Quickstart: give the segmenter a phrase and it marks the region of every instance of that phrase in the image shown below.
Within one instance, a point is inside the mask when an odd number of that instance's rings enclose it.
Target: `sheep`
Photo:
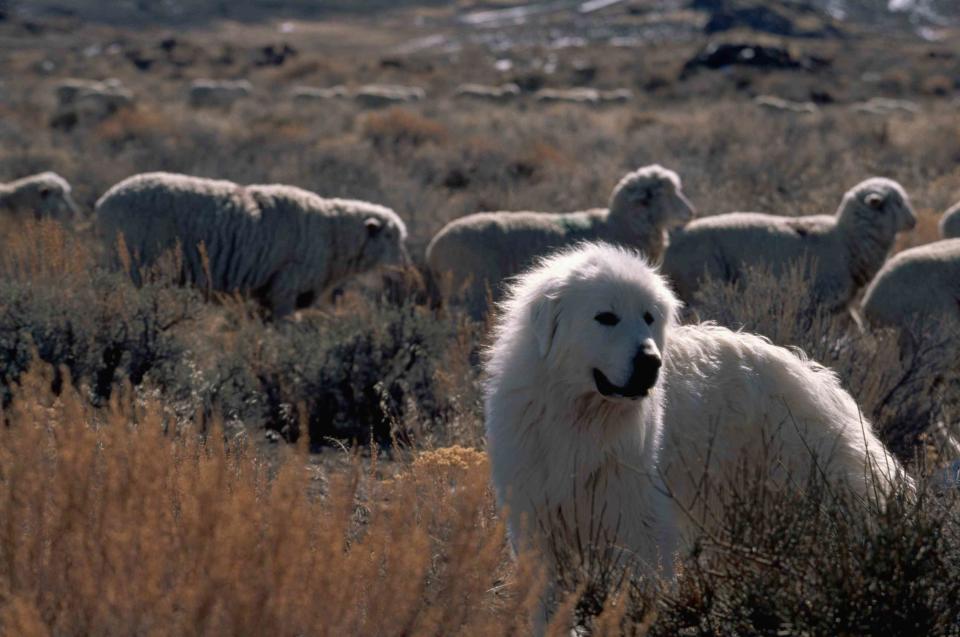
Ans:
[[[946,238],[960,238],[960,201],[944,213],[939,224],[939,229],[941,237]]]
[[[817,105],[810,101],[800,102],[785,99],[771,95],[760,95],[754,98],[754,103],[766,109],[773,111],[786,112],[802,114],[814,114],[820,111]]]
[[[920,107],[913,101],[876,97],[864,102],[856,103],[851,105],[851,109],[856,112],[881,116],[887,116],[895,113],[916,114],[920,112]]]
[[[462,217],[446,225],[429,243],[426,254],[430,278],[442,298],[450,299],[463,293],[466,307],[474,318],[482,318],[486,311],[488,290],[496,300],[500,297],[499,285],[505,278],[520,272],[540,256],[555,249],[585,240],[604,240],[640,249],[651,259],[659,259],[666,241],[666,229],[684,223],[693,217],[694,209],[682,192],[680,179],[676,173],[658,165],[648,165],[624,176],[612,191],[608,208],[566,213],[520,212],[483,212]]]
[[[575,88],[573,89],[542,89],[536,92],[534,97],[537,102],[545,104],[558,103],[565,103],[595,105],[600,102],[600,93],[596,89],[588,88]]]
[[[633,99],[633,94],[631,90],[620,88],[622,89],[617,89],[601,91],[598,92],[599,103],[604,104],[614,104],[625,103]]]
[[[361,106],[375,108],[396,104],[423,100],[427,96],[422,88],[396,85],[366,85],[360,87],[354,94],[354,98]]]
[[[509,83],[498,86],[487,86],[476,84],[463,84],[455,88],[454,97],[461,99],[469,99],[499,103],[512,100],[520,95],[521,91],[520,87],[514,83]]]
[[[909,332],[912,327],[921,327],[918,322],[928,320],[940,321],[945,320],[960,326],[960,239],[946,239],[902,251],[891,258],[877,274],[868,287],[861,304],[861,311],[868,324],[874,327],[894,327]]]
[[[124,108],[132,106],[134,102],[133,93],[125,87],[120,80],[113,78],[102,81],[95,81],[79,79],[64,79],[53,88],[57,102],[57,111],[53,119],[57,122],[75,122],[79,119],[98,121],[106,118]]]
[[[190,105],[197,108],[211,107],[216,108],[227,108],[234,104],[237,100],[248,97],[253,93],[252,84],[246,80],[223,80],[197,79],[191,83],[188,95]]]
[[[291,94],[292,98],[295,103],[311,103],[319,101],[325,101],[333,99],[341,99],[349,96],[346,86],[339,85],[328,88],[323,88],[307,86],[296,86],[292,89]]]
[[[43,172],[0,185],[0,210],[4,216],[14,220],[21,220],[29,218],[48,218],[63,222],[74,222],[81,212],[71,196],[71,186],[65,179],[53,172]]]
[[[782,274],[787,267],[799,261],[810,261],[816,275],[812,288],[818,302],[829,312],[846,310],[856,294],[883,265],[899,232],[914,228],[916,216],[902,187],[894,181],[882,178],[871,178],[860,183],[846,193],[835,215],[789,217],[750,212],[736,212],[699,219],[670,236],[671,243],[664,256],[663,271],[671,280],[678,295],[688,303],[692,302],[702,280],[706,276],[734,283],[746,268],[767,265],[775,276]]]
[[[398,215],[386,207],[360,201],[324,198],[303,189],[284,185],[241,186],[233,182],[158,172],[133,176],[115,185],[96,202],[97,229],[108,245],[117,245],[121,234],[133,266],[152,264],[163,252],[181,245],[184,279],[220,291],[246,293],[260,301],[278,319],[306,306],[348,278],[371,270],[378,266],[405,265],[409,260],[404,246],[406,227]],[[134,266],[132,274],[136,282],[140,278]]]

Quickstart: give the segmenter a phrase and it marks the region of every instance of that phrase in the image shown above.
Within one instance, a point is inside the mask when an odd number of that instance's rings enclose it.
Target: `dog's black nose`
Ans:
[[[656,346],[652,341],[648,340],[641,345],[638,349],[633,359],[633,375],[642,375],[656,372],[662,365],[662,358]]]

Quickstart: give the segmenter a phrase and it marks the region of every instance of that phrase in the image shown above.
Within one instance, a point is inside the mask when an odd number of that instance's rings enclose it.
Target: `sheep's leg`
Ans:
[[[283,269],[272,276],[262,297],[265,305],[269,308],[274,319],[281,319],[293,313],[297,308],[297,299],[300,292],[298,285],[299,277],[290,269]]]

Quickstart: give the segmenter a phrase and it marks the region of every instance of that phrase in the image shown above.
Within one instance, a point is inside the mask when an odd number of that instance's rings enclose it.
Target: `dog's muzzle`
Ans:
[[[619,386],[612,383],[600,369],[593,368],[593,376],[597,389],[604,397],[619,397],[634,399],[645,397],[656,383],[660,367],[662,366],[662,358],[655,348],[641,347],[634,356],[631,376],[625,385]]]

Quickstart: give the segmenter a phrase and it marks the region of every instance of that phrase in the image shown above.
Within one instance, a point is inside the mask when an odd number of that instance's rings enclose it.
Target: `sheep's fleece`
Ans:
[[[891,179],[873,178],[862,182],[847,192],[835,214],[793,217],[747,212],[737,212],[698,219],[672,234],[664,259],[663,270],[682,299],[690,304],[705,276],[735,283],[748,268],[766,267],[779,277],[786,267],[799,263],[814,269],[816,274],[811,290],[817,302],[830,311],[846,310],[859,289],[868,283],[885,261],[899,232],[914,228],[916,216],[902,187]]]
[[[284,185],[242,186],[232,182],[165,173],[148,173],[131,177],[114,186],[97,202],[96,215],[104,239],[115,245],[120,233],[136,264],[150,264],[163,252],[182,245],[186,278],[203,286],[207,285],[204,263],[196,246],[202,243],[208,255],[212,289],[229,292],[238,291],[254,295],[279,318],[306,305],[348,277],[379,266],[405,264],[408,258],[403,244],[407,231],[401,219],[391,209],[360,201],[322,198],[306,190]]]
[[[744,461],[783,488],[805,484],[810,470],[827,479],[834,494],[847,487],[858,497],[873,498],[901,484],[910,489],[913,482],[876,436],[834,373],[762,338],[708,324],[677,326],[675,316],[680,305],[663,278],[637,253],[605,244],[587,243],[546,257],[511,283],[497,320],[485,363],[485,418],[493,481],[500,505],[506,505],[511,539],[518,548],[591,538],[620,549],[649,568],[669,570],[676,545],[713,526]]]
[[[896,327],[906,329],[923,327],[922,322],[929,321],[952,320],[955,325],[960,325],[960,238],[942,240],[902,251],[888,261],[868,287],[861,306],[863,316],[871,325]]]
[[[24,218],[28,217],[53,219],[62,222],[71,222],[76,220],[80,213],[80,209],[72,198],[70,184],[61,176],[52,172],[43,172],[0,185],[0,211],[15,218]]]
[[[960,201],[944,213],[939,224],[939,229],[941,237],[946,238],[960,238]]]
[[[654,261],[659,258],[667,239],[667,229],[684,223],[694,216],[694,209],[683,193],[677,173],[657,165],[650,165],[625,175],[613,189],[608,208],[566,213],[522,212],[484,212],[461,217],[448,224],[433,238],[427,249],[426,259],[432,279],[445,299],[462,299],[474,317],[482,318],[486,311],[488,292],[495,300],[501,297],[500,283],[532,264],[535,258],[556,249],[586,240],[601,240],[637,248]]]

